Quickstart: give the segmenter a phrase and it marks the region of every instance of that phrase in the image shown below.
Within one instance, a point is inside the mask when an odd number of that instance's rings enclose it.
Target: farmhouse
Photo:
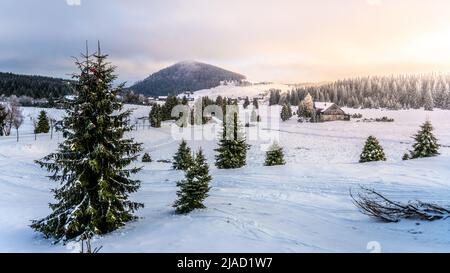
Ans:
[[[194,101],[194,92],[189,91],[185,91],[185,92],[180,93],[182,94],[177,95],[177,98],[182,99],[183,99],[185,96],[188,101]]]
[[[335,104],[330,102],[315,102],[314,104],[318,120],[322,122],[330,121],[345,120],[350,120],[350,115],[345,113],[342,109]]]

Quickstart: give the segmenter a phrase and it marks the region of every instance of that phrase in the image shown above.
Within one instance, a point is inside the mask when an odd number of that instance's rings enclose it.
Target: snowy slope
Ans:
[[[131,197],[146,204],[138,213],[140,219],[113,233],[95,240],[94,246],[102,245],[104,252],[368,252],[367,245],[379,245],[384,252],[450,252],[449,221],[445,220],[431,223],[408,221],[392,224],[380,223],[360,213],[352,203],[348,193],[350,188],[355,188],[361,184],[376,188],[392,198],[401,200],[420,199],[450,206],[450,111],[425,112],[420,110],[402,111],[361,110],[344,109],[349,112],[359,112],[368,118],[385,116],[396,118],[394,123],[335,122],[316,124],[298,124],[295,119],[279,124],[279,106],[261,106],[262,125],[247,129],[248,136],[260,134],[258,139],[251,137],[247,167],[235,170],[218,170],[213,165],[216,140],[206,133],[221,124],[209,124],[204,127],[186,128],[196,138],[203,133],[208,139],[188,140],[189,144],[195,149],[202,146],[211,165],[212,189],[206,202],[207,208],[185,216],[175,215],[171,206],[176,196],[176,181],[183,177],[182,172],[170,170],[170,164],[156,163],[144,164],[144,169],[136,176],[143,181],[141,190]],[[35,142],[30,122],[27,118],[18,144],[13,137],[0,137],[0,252],[78,252],[78,244],[53,244],[29,228],[30,220],[46,216],[49,212],[48,204],[51,200],[50,188],[56,186],[46,178],[47,173],[32,162],[56,148],[59,136],[39,135]],[[436,134],[442,145],[440,157],[402,162],[400,157],[411,145],[411,137],[426,118],[430,119],[436,127]],[[164,123],[163,128],[140,129],[131,133],[155,159],[171,159],[178,146],[171,123]],[[357,164],[364,141],[371,134],[377,135],[388,157],[388,162]],[[264,150],[269,143],[269,136],[276,137],[285,149],[287,166],[264,167]],[[148,113],[148,107],[138,107],[135,116],[140,117]],[[36,116],[39,109],[25,108],[26,113]],[[62,116],[62,111],[52,109],[52,114]],[[250,113],[241,110],[242,119]]]
[[[234,98],[246,96],[253,97],[257,96],[261,94],[266,94],[271,89],[278,89],[284,91],[290,90],[293,88],[290,86],[285,84],[269,83],[267,84],[255,84],[247,86],[236,86],[231,84],[229,85],[222,85],[214,88],[201,90],[194,92],[194,97],[196,98],[204,96],[208,96],[214,99],[219,95]]]

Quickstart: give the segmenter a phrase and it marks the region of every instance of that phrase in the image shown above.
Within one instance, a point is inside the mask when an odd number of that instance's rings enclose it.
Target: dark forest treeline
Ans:
[[[27,96],[35,99],[48,98],[59,98],[65,95],[72,93],[72,90],[70,86],[70,80],[67,80],[42,76],[26,75],[21,75],[10,73],[6,73],[0,72],[0,96],[3,95],[7,97],[12,95],[21,96]]]
[[[358,108],[364,108],[415,109],[423,107],[428,110],[435,108],[450,109],[450,75],[442,74],[430,74],[426,75],[393,76],[377,77],[365,77],[341,80],[331,83],[315,86],[306,86],[297,88],[283,95],[272,89],[270,101],[271,104],[283,104],[288,102],[292,105],[296,105],[309,93],[312,95],[315,101],[330,101],[342,106]]]

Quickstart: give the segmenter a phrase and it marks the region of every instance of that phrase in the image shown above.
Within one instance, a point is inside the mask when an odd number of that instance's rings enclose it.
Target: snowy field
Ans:
[[[187,216],[177,216],[171,206],[176,197],[176,181],[183,178],[183,172],[170,170],[172,165],[154,161],[159,159],[171,159],[179,144],[170,122],[164,123],[162,128],[140,129],[130,133],[154,159],[153,163],[141,164],[145,167],[137,176],[142,182],[142,187],[132,198],[145,204],[145,208],[137,212],[140,219],[113,233],[94,240],[93,246],[103,246],[102,252],[369,252],[376,249],[385,252],[450,252],[450,222],[446,220],[431,222],[403,221],[399,223],[381,223],[360,213],[349,198],[349,189],[363,185],[375,188],[393,199],[405,201],[414,199],[435,202],[445,206],[450,205],[450,111],[425,112],[420,110],[400,111],[365,110],[344,109],[350,113],[362,113],[365,118],[388,116],[396,120],[392,123],[334,122],[315,124],[297,123],[296,119],[277,125],[279,107],[273,106],[267,115],[268,106],[261,106],[262,125],[247,128],[248,135],[260,135],[249,140],[251,146],[247,159],[248,165],[242,169],[230,170],[219,170],[213,167],[216,139],[188,140],[189,145],[195,149],[202,146],[211,165],[212,189],[206,203],[207,209],[195,211]],[[29,228],[30,220],[39,219],[49,214],[48,204],[53,199],[49,190],[57,185],[46,178],[47,172],[39,168],[34,162],[55,149],[61,136],[56,133],[51,141],[49,134],[40,135],[34,140],[30,118],[26,118],[26,123],[21,129],[21,138],[18,144],[14,135],[0,138],[0,252],[79,252],[79,244],[54,244]],[[435,133],[442,145],[440,157],[402,162],[401,157],[412,144],[411,137],[428,117],[435,127]],[[357,164],[365,139],[372,134],[379,138],[389,161],[364,164]],[[287,165],[278,167],[264,167],[264,150],[270,142],[268,136],[277,137],[285,150]],[[187,128],[195,137],[210,131],[221,124],[212,123],[202,127]],[[148,115],[149,107],[139,107],[135,113],[136,117]],[[23,108],[26,116],[37,116],[39,109]],[[51,110],[49,115],[58,118],[64,113],[59,110]],[[241,115],[249,114],[242,110]]]
[[[255,97],[267,93],[271,89],[275,89],[283,91],[287,91],[292,89],[293,87],[285,84],[273,83],[262,83],[258,84],[254,84],[247,86],[236,86],[232,84],[226,85],[221,85],[214,88],[201,90],[194,92],[194,97],[195,99],[199,98],[203,96],[207,96],[213,99],[220,95],[224,96],[224,95],[231,98],[235,98],[243,96]]]

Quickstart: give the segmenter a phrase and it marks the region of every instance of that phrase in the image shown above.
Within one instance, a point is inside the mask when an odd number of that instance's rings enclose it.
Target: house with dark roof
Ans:
[[[315,108],[318,121],[322,122],[331,121],[345,120],[346,121],[350,120],[350,115],[345,113],[341,108],[334,103],[330,102],[314,102],[314,106]]]

